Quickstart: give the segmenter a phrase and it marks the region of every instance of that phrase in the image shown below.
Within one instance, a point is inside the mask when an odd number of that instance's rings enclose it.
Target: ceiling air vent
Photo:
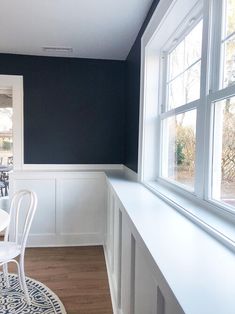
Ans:
[[[73,51],[72,47],[58,47],[48,46],[44,46],[46,47],[42,47],[43,51],[48,52],[58,52],[65,53],[63,52],[69,53],[67,52],[71,53]]]

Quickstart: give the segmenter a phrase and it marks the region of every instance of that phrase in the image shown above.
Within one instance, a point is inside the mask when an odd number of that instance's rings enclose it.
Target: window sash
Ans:
[[[195,109],[197,118],[196,127],[196,148],[198,145],[198,136],[197,132],[198,124],[198,115],[199,109],[201,105],[202,99],[202,92],[204,91],[204,87],[202,85],[203,65],[205,62],[203,54],[203,42],[204,24],[203,22],[202,38],[202,42],[201,57],[192,64],[181,73],[177,75],[181,75],[198,62],[201,62],[200,92],[199,99],[193,101],[182,105],[172,109],[168,109],[167,97],[168,88],[168,84],[171,82],[166,79],[169,77],[169,60],[168,56],[177,46],[191,31],[202,19],[202,11],[197,16],[194,21],[190,26],[190,29],[186,26],[184,32],[181,31],[181,37],[177,44],[176,44],[167,51],[163,49],[162,58],[162,86],[160,86],[162,95],[162,102],[161,109],[159,115],[160,130],[159,135],[159,151],[162,151],[163,139],[162,135],[163,133],[162,125],[164,120],[182,113]],[[157,161],[157,172],[158,174],[157,181],[161,181],[176,187],[190,192],[194,194],[198,189],[198,177],[197,170],[199,161],[198,160],[198,153],[196,149],[195,171],[194,186],[194,190],[174,180],[169,179],[162,176],[163,162],[161,153]],[[175,78],[171,80],[172,82]]]

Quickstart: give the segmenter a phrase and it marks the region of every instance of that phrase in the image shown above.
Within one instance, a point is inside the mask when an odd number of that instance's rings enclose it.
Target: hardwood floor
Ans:
[[[79,247],[57,248],[35,248],[26,250],[25,265],[26,275],[39,281],[45,284],[59,296],[67,311],[67,314],[113,314],[105,262],[103,250],[102,246],[94,246],[92,247]],[[13,270],[12,265],[9,270]]]

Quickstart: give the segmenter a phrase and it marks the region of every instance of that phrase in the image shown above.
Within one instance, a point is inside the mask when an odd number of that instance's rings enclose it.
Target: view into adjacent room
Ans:
[[[1,86],[0,89],[0,192],[1,204],[3,204],[3,199],[7,199],[8,195],[9,183],[9,173],[13,168],[13,143],[12,120],[13,113],[12,96],[12,88],[10,87]]]

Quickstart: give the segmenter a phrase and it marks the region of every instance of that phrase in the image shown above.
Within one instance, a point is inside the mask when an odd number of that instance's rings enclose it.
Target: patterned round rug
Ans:
[[[23,291],[20,288],[18,276],[14,274],[9,274],[10,287],[7,289],[2,273],[0,273],[0,314],[42,314],[66,314],[65,308],[59,298],[47,287],[43,284],[33,279],[27,277],[26,280],[27,285],[31,302],[31,305],[28,305],[25,299]]]

